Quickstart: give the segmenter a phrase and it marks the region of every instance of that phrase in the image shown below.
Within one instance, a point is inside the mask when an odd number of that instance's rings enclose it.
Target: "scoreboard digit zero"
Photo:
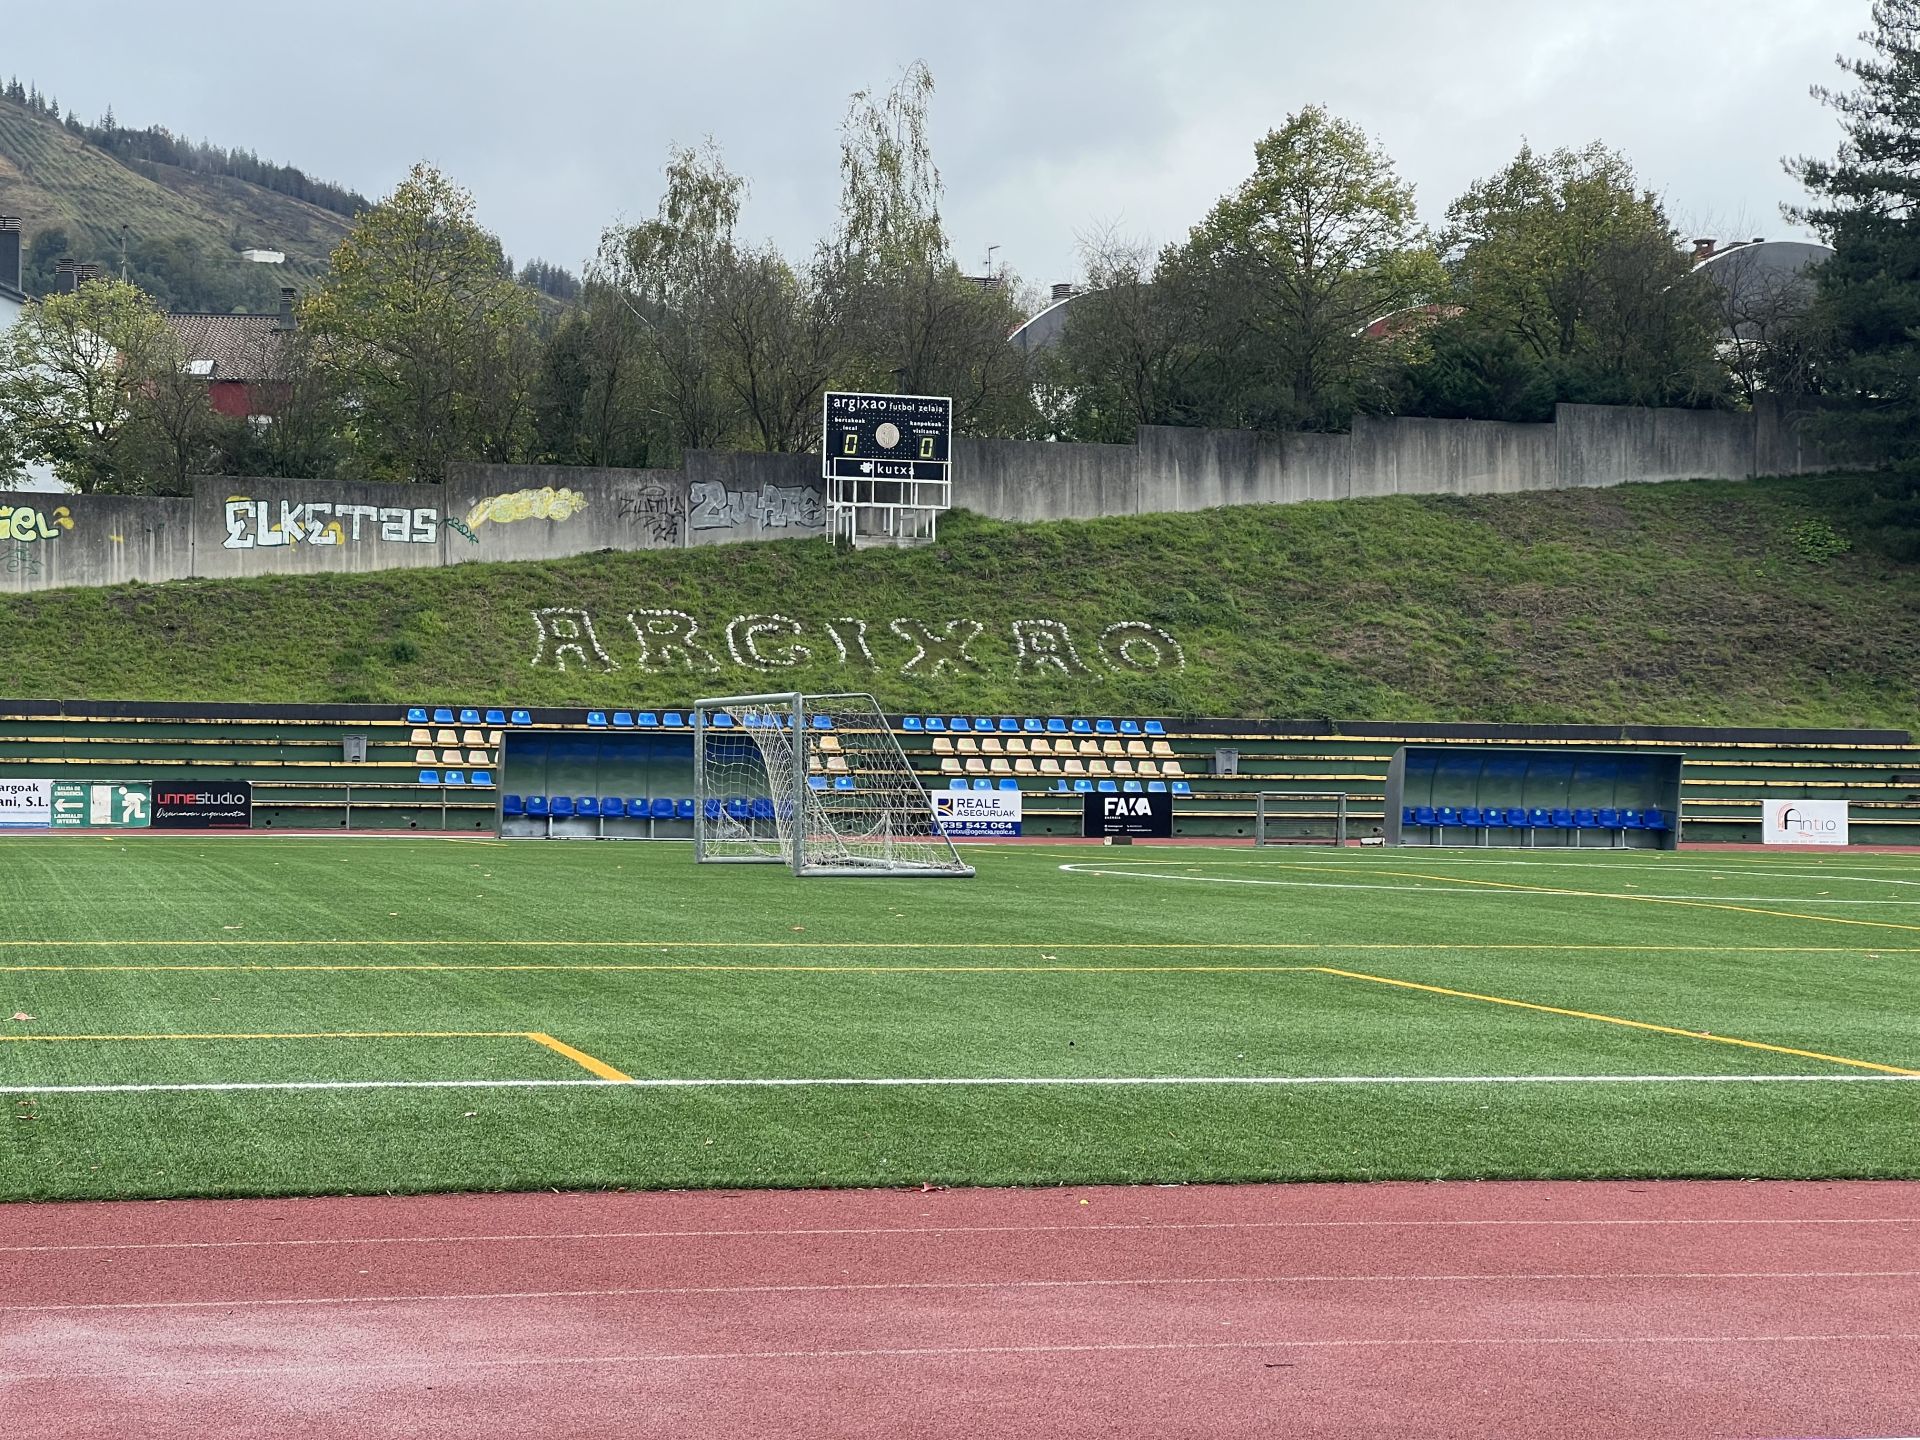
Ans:
[[[952,401],[946,397],[883,395],[828,391],[824,398],[823,477],[852,480],[906,480],[941,481],[948,478],[952,425]]]

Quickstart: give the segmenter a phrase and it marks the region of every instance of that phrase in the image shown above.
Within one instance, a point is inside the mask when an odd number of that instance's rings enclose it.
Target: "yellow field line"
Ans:
[[[1577,898],[1598,898],[1742,913],[1774,918],[1783,918],[1920,933],[1920,925],[1788,912],[1720,902],[1580,890],[1478,879],[1449,874],[1376,870],[1367,873],[1511,891]],[[1323,870],[1338,869],[1350,874],[1346,867],[1302,865],[1294,868]]]
[[[601,1079],[612,1081],[629,1081],[631,1077],[595,1058],[547,1034],[539,1032],[527,1032],[526,1037],[576,1063]]]
[[[228,1041],[358,1039],[403,1039],[532,1038],[528,1032],[460,1032],[444,1031],[424,1032],[387,1031],[383,1032],[308,1032],[132,1034],[0,1034],[0,1042],[75,1042]]]
[[[1918,1070],[1665,1025],[1438,986],[1324,966],[1315,968],[1326,974],[1371,983],[1589,1021],[1819,1061],[1895,1075],[1920,1075]]]

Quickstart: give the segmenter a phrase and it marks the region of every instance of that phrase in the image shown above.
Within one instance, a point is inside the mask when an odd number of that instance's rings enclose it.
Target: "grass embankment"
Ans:
[[[802,881],[769,867],[695,867],[687,848],[392,840],[80,838],[0,840],[0,1109],[0,1199],[609,1186],[863,1185],[1518,1176],[1887,1176],[1920,1174],[1919,1089],[1896,1072],[1919,1073],[1910,865],[1893,857],[1546,855],[1503,861],[1490,888],[1485,856],[1318,851],[1256,861],[1244,850],[973,849],[978,879],[936,884]],[[605,1070],[638,1081],[704,1082],[653,1088],[608,1084]],[[98,1085],[186,1087],[73,1093]]]
[[[1886,522],[1896,482],[1858,475],[1747,482],[1694,482],[1481,498],[1398,498],[1018,526],[953,515],[933,549],[839,554],[821,542],[585,556],[559,562],[470,565],[441,570],[142,586],[0,599],[9,695],[35,697],[637,705],[683,701],[698,690],[871,688],[888,707],[958,710],[1913,727],[1920,662],[1920,566]],[[692,614],[719,672],[646,671],[627,614],[645,606]],[[766,674],[732,663],[724,633],[731,617],[770,612],[800,621],[810,661]],[[1097,660],[1099,632],[1118,621],[1147,621],[1184,647],[1185,669],[1118,674]],[[540,644],[535,609],[584,608],[612,665],[533,663]],[[906,669],[916,647],[888,630],[893,619],[981,622],[970,666]],[[1088,670],[1018,672],[1010,624],[1031,618],[1064,621]],[[843,615],[865,618],[873,661],[841,664],[825,625]]]

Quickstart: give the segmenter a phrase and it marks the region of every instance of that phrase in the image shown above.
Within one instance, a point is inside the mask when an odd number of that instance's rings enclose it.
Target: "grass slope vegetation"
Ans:
[[[174,166],[149,166],[154,179],[134,170],[51,119],[13,104],[0,103],[0,213],[22,216],[27,237],[56,226],[68,230],[83,257],[104,260],[117,254],[122,224],[135,240],[155,241],[177,236],[193,241],[211,264],[243,266],[233,243],[284,250],[288,266],[266,272],[280,283],[297,283],[317,275],[350,225],[344,216],[235,178],[199,174]]]
[[[1751,482],[1690,482],[1498,497],[1410,497],[1016,526],[956,513],[926,551],[836,553],[820,540],[376,573],[75,590],[0,599],[12,697],[641,705],[681,702],[700,691],[869,688],[890,708],[1496,721],[1914,726],[1920,657],[1920,559],[1898,525],[1903,483],[1882,477],[1824,476]],[[693,615],[719,672],[644,670],[628,614],[646,607]],[[810,661],[766,674],[732,664],[724,630],[737,614],[781,614],[801,623]],[[1147,621],[1184,647],[1185,668],[1119,676],[1094,660],[1100,630],[1121,620]],[[915,648],[888,628],[898,618],[938,625],[958,617],[981,622],[971,667],[903,671]],[[1064,622],[1090,665],[1086,674],[1017,673],[1011,622],[1035,618]],[[611,665],[537,663],[541,607],[585,608]],[[864,617],[875,666],[839,663],[826,622]]]

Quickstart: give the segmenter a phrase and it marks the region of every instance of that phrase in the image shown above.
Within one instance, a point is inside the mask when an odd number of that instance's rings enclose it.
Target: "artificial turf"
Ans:
[[[684,845],[152,836],[0,840],[0,1087],[559,1080],[568,1086],[7,1092],[0,1199],[512,1188],[1635,1175],[1880,1176],[1920,1174],[1920,1085],[1882,1076],[1920,1068],[1920,868],[1901,856],[1559,854],[981,846],[972,882],[801,881],[774,867],[696,867]],[[606,1084],[540,1034],[634,1079],[1368,1078],[1391,1083],[640,1088]],[[1485,1077],[1859,1076],[1859,1081],[1716,1082],[1674,1078],[1512,1084]],[[29,1036],[309,1038],[38,1039]]]

